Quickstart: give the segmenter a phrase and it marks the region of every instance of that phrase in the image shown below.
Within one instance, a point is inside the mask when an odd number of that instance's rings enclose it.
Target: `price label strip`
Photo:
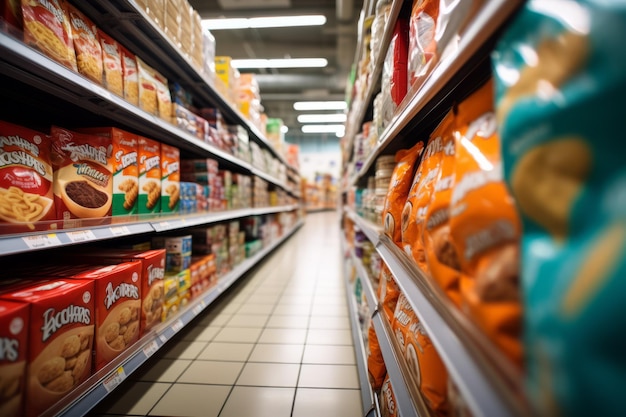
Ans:
[[[192,311],[194,315],[195,316],[196,316],[202,312],[203,308],[203,306],[199,304],[195,306]]]
[[[109,229],[112,235],[118,237],[116,236],[121,236],[130,234],[130,229],[126,226],[115,226],[117,227],[112,227]]]
[[[147,345],[143,348],[143,351],[147,358],[150,358],[153,354],[157,352],[159,348],[158,344],[155,339],[152,342]]]
[[[126,379],[126,375],[123,367],[121,366],[115,370],[112,374],[103,381],[103,385],[106,390],[110,393],[112,391],[118,386]]]
[[[178,320],[172,324],[171,328],[176,332],[180,331],[184,326],[183,322],[180,319]]]
[[[70,240],[74,243],[83,242],[94,240],[97,238],[91,230],[82,230],[80,231],[76,231],[66,232],[66,234]]]
[[[39,235],[29,236],[22,237],[22,239],[27,246],[31,249],[37,249],[56,246],[60,246],[62,244],[56,233],[50,233],[48,234],[43,234]]]

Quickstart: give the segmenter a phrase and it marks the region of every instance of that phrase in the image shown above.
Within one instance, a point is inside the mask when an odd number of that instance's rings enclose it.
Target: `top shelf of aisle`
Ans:
[[[81,2],[78,6],[100,27],[133,52],[138,54],[150,65],[155,67],[169,79],[177,80],[200,100],[205,103],[219,108],[227,119],[243,126],[255,141],[267,148],[285,165],[289,166],[284,156],[273,147],[258,127],[245,118],[214,86],[212,81],[196,67],[167,36],[164,32],[134,0],[109,0]]]
[[[462,31],[459,40],[454,49],[448,44],[448,49],[443,52],[443,58],[437,63],[419,86],[408,91],[406,96],[379,137],[377,146],[369,153],[360,170],[349,179],[350,185],[356,185],[359,180],[368,173],[378,156],[404,131],[415,125],[415,121],[431,103],[439,98],[444,89],[448,93],[452,93],[465,81],[464,77],[455,77],[483,48],[505,22],[522,5],[522,0],[509,1],[505,0],[486,0],[471,18]],[[452,81],[457,84],[451,86]],[[449,34],[450,38],[455,37]],[[458,22],[460,27],[462,22]]]

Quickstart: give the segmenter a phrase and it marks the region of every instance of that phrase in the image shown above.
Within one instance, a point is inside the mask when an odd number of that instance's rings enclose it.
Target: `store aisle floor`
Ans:
[[[240,283],[183,330],[136,374],[132,375],[92,412],[93,416],[131,415],[221,417],[292,417],[327,416],[355,417],[363,415],[345,288],[338,228],[339,220],[336,212],[322,212],[308,215],[304,226]]]

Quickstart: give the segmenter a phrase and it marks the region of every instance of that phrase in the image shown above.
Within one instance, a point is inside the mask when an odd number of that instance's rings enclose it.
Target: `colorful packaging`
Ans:
[[[385,233],[399,246],[401,246],[402,238],[402,233],[401,229],[403,209],[407,198],[416,163],[423,150],[423,142],[418,142],[412,148],[398,151],[395,156],[396,165],[393,171],[387,195],[385,199],[382,221],[384,226]]]
[[[172,103],[167,79],[155,70],[153,72],[153,76],[155,83],[156,92],[157,100],[157,115],[162,119],[168,122],[171,122]]]
[[[385,375],[380,394],[380,407],[381,417],[394,417],[399,415],[398,410],[398,406],[392,386],[388,375]]]
[[[79,72],[91,80],[101,85],[103,82],[103,71],[102,48],[99,39],[96,25],[82,13],[72,5],[66,4],[68,13],[74,47],[76,55],[77,67]]]
[[[29,305],[25,303],[18,303],[0,299],[0,344],[2,348],[0,352],[0,415],[8,417],[18,417],[24,415],[23,402],[25,388],[26,368],[28,348],[29,316]]]
[[[72,34],[69,20],[62,1],[54,0],[22,0],[22,9],[24,28],[24,42],[28,45],[32,46],[40,51],[52,59],[77,72],[76,58],[72,38]]]
[[[21,0],[4,0],[0,2],[0,15],[9,26],[9,31],[18,31],[23,32],[23,18],[21,4]]]
[[[402,220],[402,246],[406,253],[410,255],[424,272],[430,273],[423,241],[426,214],[432,197],[440,169],[443,150],[441,138],[449,134],[453,126],[454,116],[450,111],[444,118],[430,136],[427,146],[412,183],[406,203],[403,209]]]
[[[53,189],[53,171],[51,163],[51,141],[48,136],[38,132],[5,122],[0,121],[0,233],[11,233],[50,229],[54,225],[44,222],[56,219]]]
[[[392,40],[393,49],[391,53],[394,55],[392,59],[393,65],[390,89],[391,95],[394,105],[394,112],[403,100],[407,92],[407,61],[409,44],[409,24],[405,17],[399,17],[395,25]]]
[[[455,178],[455,139],[451,129],[443,129],[438,136],[433,138],[428,145],[433,152],[440,152],[440,165],[436,176],[433,180],[433,188],[431,198],[426,209],[422,231],[422,239],[431,276],[444,291],[456,306],[460,305],[459,281],[460,277],[460,267],[457,252],[450,235],[450,201]]]
[[[458,106],[454,135],[456,143],[456,178],[450,204],[450,231],[462,272],[460,283],[461,308],[519,367],[522,361],[521,330],[522,315],[519,282],[519,241],[521,226],[513,199],[509,194],[503,179],[499,137],[496,130],[495,114],[493,110],[493,83],[490,81]]]
[[[123,78],[124,98],[130,103],[137,106],[139,105],[139,80],[136,56],[122,46],[120,45]]]
[[[121,97],[124,96],[123,76],[122,67],[122,58],[120,46],[115,40],[102,31],[98,29],[98,37],[100,41],[102,49],[103,65],[104,70],[103,85],[111,92]]]
[[[164,248],[166,251],[166,273],[177,273],[185,270],[189,268],[191,263],[192,245],[192,235],[186,235],[184,236],[178,236],[168,237],[158,236],[153,238],[152,242],[154,248]]]
[[[113,179],[112,216],[133,215],[138,213],[137,204],[139,188],[138,183],[137,145],[138,139],[137,135],[112,127],[110,128],[95,128],[77,129],[79,132],[93,134],[106,137],[111,138],[113,147],[112,158]]]
[[[391,271],[384,262],[382,266],[379,279],[378,293],[378,299],[383,308],[383,311],[387,319],[391,323],[392,323],[397,301],[400,294],[400,290]]]
[[[160,142],[140,136],[138,138],[138,151],[139,187],[138,214],[159,213],[161,209],[161,164],[160,159],[161,155],[160,146]]]
[[[25,390],[25,415],[29,417],[38,416],[67,395],[72,390],[88,378],[92,373],[92,349],[94,338],[94,283],[90,280],[57,279],[46,281],[29,286],[20,286],[14,291],[3,293],[0,297],[4,299],[29,304],[30,314],[28,363]]]
[[[180,197],[180,151],[178,148],[161,143],[161,213],[174,213],[178,212],[178,208]]]
[[[163,305],[161,321],[166,321],[178,313],[180,305],[180,300],[178,295],[178,291],[179,281],[177,274],[166,274],[163,279],[164,297],[164,303]]]
[[[138,103],[140,108],[153,115],[158,115],[158,111],[157,90],[156,81],[154,77],[154,70],[146,64],[138,57],[136,57],[138,80],[138,90],[139,94]]]
[[[71,278],[90,280],[94,281],[95,328],[95,356],[94,371],[100,370],[139,339],[139,315],[141,304],[141,286],[140,277],[142,265],[140,261],[131,261],[107,266],[89,268],[84,272],[75,275]]]
[[[368,347],[367,364],[369,381],[374,391],[379,390],[382,385],[386,372],[386,368],[374,326],[370,321],[368,332]]]
[[[626,93],[626,60],[623,44],[626,34],[626,3],[591,0],[550,2],[530,0],[515,16],[492,54],[496,89],[496,108],[504,168],[504,177],[515,199],[522,219],[521,260],[521,283],[524,307],[524,344],[525,372],[529,396],[541,414],[576,416],[623,414],[623,388],[626,384],[626,336],[622,331],[626,326],[626,279],[626,215],[624,197],[626,178],[623,138],[624,123],[623,99]]]
[[[112,178],[112,139],[107,137],[73,132],[53,125],[51,129],[52,143],[52,162],[54,170],[54,196],[57,215],[58,220],[63,220],[63,227],[73,227],[90,224],[99,224],[107,222],[104,218],[111,215],[113,183]],[[90,221],[74,222],[70,219],[93,219]]]
[[[437,44],[435,39],[436,25],[439,13],[439,0],[414,0],[410,19],[409,40],[408,73],[409,87],[415,88],[423,83],[427,75],[432,69],[437,51]]]

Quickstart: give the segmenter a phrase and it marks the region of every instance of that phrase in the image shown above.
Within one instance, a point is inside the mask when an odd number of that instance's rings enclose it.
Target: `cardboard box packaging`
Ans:
[[[139,189],[138,214],[159,213],[161,209],[160,205],[161,201],[161,166],[160,159],[161,155],[160,146],[160,142],[140,136],[138,138],[138,156],[139,178]]]
[[[28,348],[29,312],[29,304],[14,302],[0,299],[0,355],[0,415],[7,417],[18,417],[23,415],[23,402],[25,386],[27,356]]]

